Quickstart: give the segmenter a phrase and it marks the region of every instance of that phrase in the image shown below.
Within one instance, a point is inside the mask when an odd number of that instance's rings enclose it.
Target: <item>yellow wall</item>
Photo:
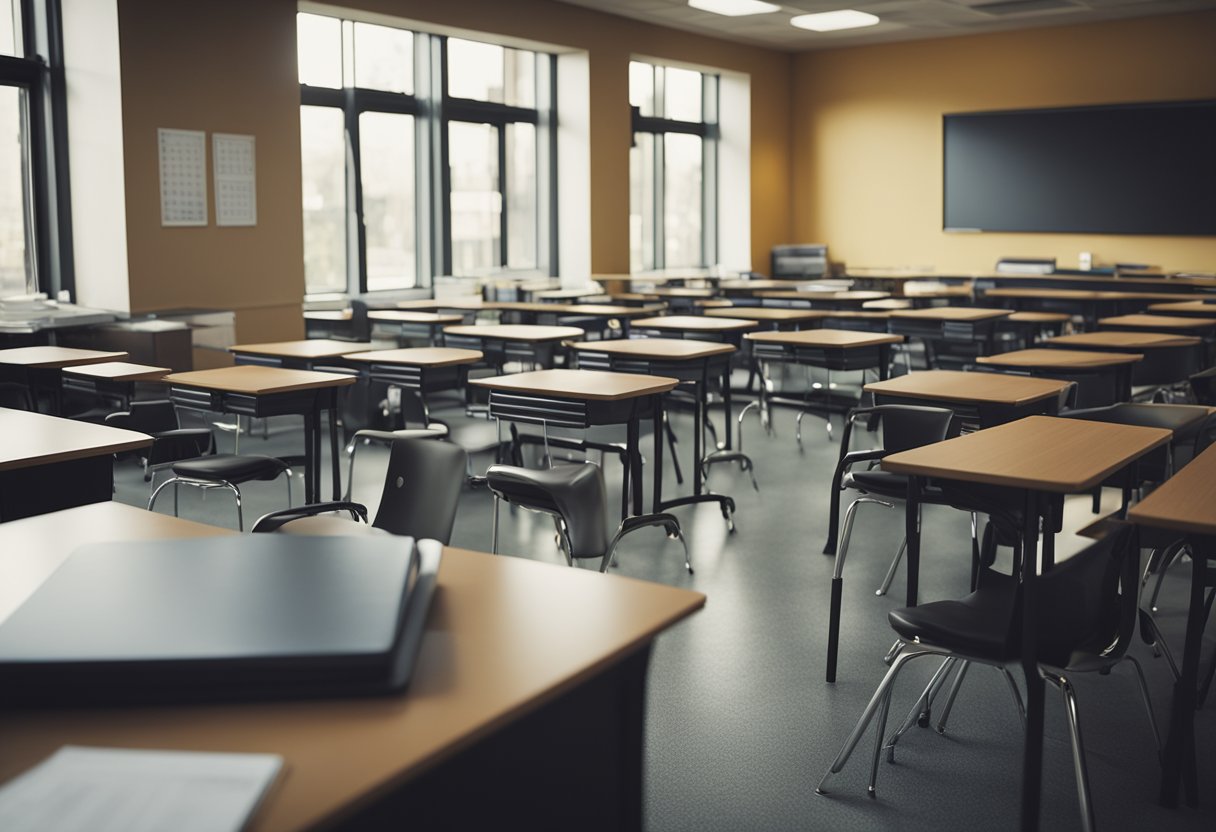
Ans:
[[[294,0],[120,0],[120,35],[132,310],[143,311],[189,305],[238,309],[238,339],[292,337],[300,334],[299,304],[304,292],[303,274],[299,130]],[[790,55],[675,31],[548,0],[365,0],[344,5],[407,19],[540,41],[587,51],[590,57],[592,271],[600,274],[629,271],[629,112],[627,64],[632,53],[750,74],[752,95],[752,244],[754,267],[766,270],[770,246],[791,240]],[[160,227],[156,135],[157,126],[257,135],[258,227],[248,229],[208,228],[164,228]]]
[[[1216,270],[1216,238],[1051,234],[947,234],[942,231],[942,114],[949,112],[1147,101],[1216,98],[1216,13],[1204,13],[807,53],[796,57],[794,77],[794,233],[801,240],[827,242],[832,259],[854,266],[936,266],[939,271],[989,271],[1000,256],[1055,256],[1063,266],[1075,266],[1079,252],[1091,251],[1100,262],[1143,262],[1174,270]]]

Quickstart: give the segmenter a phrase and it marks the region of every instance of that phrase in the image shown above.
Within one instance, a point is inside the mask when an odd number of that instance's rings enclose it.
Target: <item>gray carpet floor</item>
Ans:
[[[824,797],[814,790],[886,669],[881,659],[893,641],[885,612],[902,604],[902,567],[888,596],[874,595],[902,533],[902,509],[863,508],[845,572],[840,669],[836,685],[823,682],[831,558],[820,554],[826,533],[829,482],[838,451],[817,420],[806,419],[801,447],[794,439],[794,412],[778,409],[769,435],[752,415],[745,426],[745,448],[755,461],[760,490],[735,466],[713,465],[709,486],[738,500],[737,532],[729,533],[715,505],[676,509],[689,539],[696,575],[686,575],[678,546],[653,529],[633,535],[621,549],[617,574],[699,590],[709,597],[704,610],[659,637],[649,677],[646,767],[646,827],[657,832],[724,830],[1012,829],[1017,827],[1022,742],[1019,716],[997,671],[975,666],[966,678],[944,735],[915,726],[901,742],[893,764],[881,763],[876,800],[866,796],[872,740],[869,733]],[[1076,682],[1098,827],[1107,830],[1214,830],[1216,820],[1216,700],[1197,715],[1201,796],[1199,807],[1165,810],[1155,804],[1160,767],[1129,666],[1104,677],[1079,675]],[[925,509],[921,600],[961,597],[967,592],[969,553],[967,517],[947,508]],[[1043,829],[1079,829],[1071,755],[1062,703],[1048,688],[1043,782]],[[503,511],[501,552],[563,566],[548,517]],[[452,545],[488,550],[492,501],[485,491],[464,492]],[[301,422],[284,417],[241,438],[242,451],[276,454],[301,453]],[[1159,618],[1180,652],[1188,567],[1180,564],[1166,579]],[[186,488],[182,493],[181,516],[235,528],[231,499],[217,491],[204,499]],[[1144,663],[1162,732],[1168,721],[1171,679],[1167,665],[1138,640],[1133,651]],[[353,494],[375,511],[387,456],[371,447],[360,452]],[[895,692],[891,720],[903,718],[935,665],[914,661]],[[285,504],[281,482],[244,485],[247,520]],[[119,464],[116,498],[139,506],[149,493],[134,462]],[[674,415],[686,474],[690,466],[691,420]],[[475,430],[484,427],[451,410],[434,414]],[[666,494],[685,493],[668,467]],[[619,481],[619,467],[610,459],[605,472],[612,487]],[[232,449],[232,432],[220,432],[221,451]],[[1204,649],[1205,662],[1216,650],[1210,631]],[[472,466],[479,471],[492,460],[479,453]],[[873,444],[864,431],[853,447]],[[164,499],[157,510],[172,511],[172,499]],[[303,494],[297,473],[296,500]]]

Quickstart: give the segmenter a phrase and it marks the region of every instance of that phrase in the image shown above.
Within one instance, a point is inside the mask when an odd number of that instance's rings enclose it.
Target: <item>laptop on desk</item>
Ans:
[[[96,544],[77,549],[0,627],[0,704],[37,706],[356,696],[395,693],[408,684],[434,588],[443,547],[436,541],[397,537],[308,537],[267,534],[149,542]]]

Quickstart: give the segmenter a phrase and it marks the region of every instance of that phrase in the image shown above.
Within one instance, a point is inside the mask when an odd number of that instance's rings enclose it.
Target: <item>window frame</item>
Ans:
[[[693,122],[673,119],[662,116],[643,116],[640,107],[631,104],[631,147],[637,147],[636,136],[640,132],[653,135],[651,166],[654,222],[651,230],[653,263],[641,265],[644,271],[666,269],[665,160],[665,136],[669,134],[695,135],[702,139],[701,230],[700,261],[696,267],[704,268],[716,263],[718,247],[718,198],[717,175],[718,145],[721,136],[718,122],[720,77],[716,74],[696,69],[701,74],[702,90],[701,121]],[[653,73],[653,105],[656,113],[666,112],[665,73],[667,65],[634,58],[631,63],[640,63],[650,67]]]

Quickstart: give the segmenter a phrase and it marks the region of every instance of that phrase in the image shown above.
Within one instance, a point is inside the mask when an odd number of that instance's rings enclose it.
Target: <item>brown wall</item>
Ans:
[[[177,0],[119,0],[119,14],[130,295],[132,312],[184,307],[237,309],[237,340],[302,337],[303,260],[299,128],[299,96],[295,52],[295,3],[290,0],[210,0],[200,3]],[[165,229],[160,223],[157,129],[161,127],[202,130],[214,131],[256,135],[258,225],[249,229],[215,226],[213,182],[209,173],[209,226]]]
[[[298,80],[296,75],[295,4],[292,0],[208,0],[119,0],[130,270],[132,310],[143,311],[190,305],[238,309],[238,340],[299,336],[299,305],[303,292]],[[585,50],[590,54],[592,271],[600,274],[629,271],[629,117],[627,64],[632,53],[746,73],[752,77],[752,244],[754,267],[766,270],[770,246],[791,240],[790,123],[791,55],[666,29],[549,0],[447,0],[364,0],[343,5],[441,26],[464,27]],[[258,227],[249,229],[221,228],[199,228],[160,227],[156,131],[159,126],[257,135]]]
[[[1128,102],[1216,98],[1216,13],[1204,13],[807,53],[796,57],[794,80],[794,233],[800,240],[828,242],[832,258],[856,266],[936,266],[939,271],[989,271],[1000,256],[1056,256],[1062,265],[1075,265],[1080,251],[1091,251],[1100,262],[1144,262],[1175,270],[1216,270],[1216,238],[1051,234],[946,234],[941,230],[942,200],[941,115],[947,112]]]

